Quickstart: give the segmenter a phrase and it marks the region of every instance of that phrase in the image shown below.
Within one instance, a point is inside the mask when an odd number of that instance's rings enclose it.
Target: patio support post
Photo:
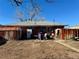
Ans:
[[[78,36],[78,28],[77,30],[77,38]]]
[[[67,40],[68,38],[68,28],[67,30]]]

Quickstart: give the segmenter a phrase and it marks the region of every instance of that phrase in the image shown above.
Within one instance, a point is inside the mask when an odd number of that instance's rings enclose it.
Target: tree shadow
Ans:
[[[0,37],[0,46],[6,44],[6,43],[8,40],[1,36]]]

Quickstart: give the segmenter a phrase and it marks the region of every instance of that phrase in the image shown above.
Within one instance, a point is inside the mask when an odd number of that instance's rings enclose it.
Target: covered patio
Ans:
[[[32,20],[33,21],[28,20],[28,21],[19,22],[12,24],[11,24],[0,26],[0,33],[1,33],[1,32],[5,34],[1,36],[6,37],[8,36],[8,38],[12,39],[28,39],[37,38],[39,32],[42,32],[44,35],[45,32],[49,33],[53,32],[55,36],[55,37],[62,38],[62,29],[63,29],[65,25],[58,23],[53,22],[55,23],[51,22],[50,22],[43,20],[44,21],[40,20],[36,21]],[[11,37],[9,36],[11,35],[12,38],[9,38]],[[9,35],[9,33],[10,31],[10,35]],[[0,34],[0,35],[1,35],[1,34]]]

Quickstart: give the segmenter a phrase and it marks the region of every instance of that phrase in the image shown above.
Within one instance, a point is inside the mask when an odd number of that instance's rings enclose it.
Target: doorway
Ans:
[[[27,29],[27,39],[31,39],[32,35],[32,29]]]
[[[61,38],[61,29],[56,29],[55,32],[55,37],[57,38]]]

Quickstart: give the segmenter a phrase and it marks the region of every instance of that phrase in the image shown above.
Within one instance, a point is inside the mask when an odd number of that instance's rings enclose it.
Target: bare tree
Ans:
[[[39,13],[41,12],[41,8],[40,5],[38,4],[37,0],[28,0],[29,1],[29,3],[31,6],[30,6],[31,10],[29,12],[28,9],[26,11],[28,11],[28,15],[29,15],[29,20],[31,20],[32,21],[35,17],[39,15]],[[24,3],[27,3],[27,2],[25,2],[26,0],[10,0],[10,2],[14,5],[15,5],[17,11],[18,10],[17,12],[19,15],[18,15],[20,17],[19,19],[20,21],[23,21],[23,20],[21,16],[24,14],[22,13],[23,10],[21,12],[19,11],[19,7],[22,6],[22,5],[24,6],[26,6],[26,5],[23,5]],[[49,2],[52,2],[53,0],[44,0],[49,3]],[[25,9],[26,9],[26,8]],[[25,20],[24,21],[25,21]]]
[[[32,6],[32,10],[30,18],[30,20],[33,20],[34,17],[39,14],[40,10],[40,6],[39,5],[36,1],[37,0],[30,0],[30,2]]]
[[[14,3],[18,6],[22,5],[23,1],[24,0],[13,0]]]

